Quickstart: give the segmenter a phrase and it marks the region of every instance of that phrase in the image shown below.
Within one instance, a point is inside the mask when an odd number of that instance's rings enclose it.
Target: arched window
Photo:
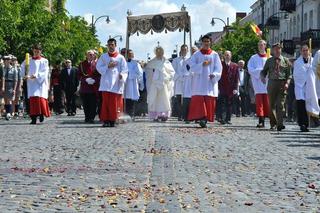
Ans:
[[[297,27],[296,23],[297,25],[296,21],[296,17],[294,17],[293,22],[293,32],[292,30],[293,37],[297,37],[297,30],[296,27],[297,29],[296,25]]]

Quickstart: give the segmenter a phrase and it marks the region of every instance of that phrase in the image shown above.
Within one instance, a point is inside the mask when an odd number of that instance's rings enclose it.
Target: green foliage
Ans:
[[[71,59],[75,65],[78,63],[85,57],[85,52],[89,49],[95,48],[100,45],[98,40],[91,32],[90,28],[83,18],[79,17],[71,17],[67,16],[67,12],[63,9],[65,1],[53,1],[53,5],[55,8],[51,11],[48,10],[48,0],[39,0],[35,1],[31,0],[1,0],[0,9],[0,53],[9,54],[15,54],[21,62],[23,60],[26,52],[31,52],[30,47],[35,43],[40,42],[44,48],[43,53],[49,60],[50,64],[56,64],[67,58]]]
[[[257,51],[257,46],[258,42],[260,39],[252,30],[250,26],[250,23],[246,23],[245,25],[241,25],[237,22],[232,25],[232,30],[223,38],[221,42],[213,46],[213,49],[219,52],[223,52],[226,50],[230,50],[232,53],[234,62],[238,62],[239,60],[243,60],[247,62],[250,59],[251,55],[255,54]]]

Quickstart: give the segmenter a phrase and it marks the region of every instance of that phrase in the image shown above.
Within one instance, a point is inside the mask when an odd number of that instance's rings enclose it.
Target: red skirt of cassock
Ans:
[[[188,121],[205,119],[211,122],[215,121],[214,120],[214,117],[216,105],[216,97],[206,96],[192,96],[191,101],[189,106]]]
[[[269,99],[267,94],[256,94],[256,113],[258,117],[268,117],[269,113]]]
[[[119,117],[119,115],[123,106],[122,101],[122,96],[123,95],[109,92],[102,92],[102,101],[100,115],[100,120],[103,121],[116,121]]]
[[[42,115],[46,117],[50,117],[50,111],[48,103],[48,100],[42,97],[31,97],[29,98],[30,108],[30,116],[37,116]]]

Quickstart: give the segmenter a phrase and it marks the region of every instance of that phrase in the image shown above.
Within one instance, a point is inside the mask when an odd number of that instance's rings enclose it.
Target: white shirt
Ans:
[[[239,69],[239,86],[243,86],[244,84],[244,69]]]
[[[123,94],[124,88],[124,82],[126,81],[128,73],[128,69],[126,61],[124,57],[120,54],[119,54],[115,57],[110,57],[108,53],[104,53],[106,54],[101,55],[97,62],[96,67],[97,70],[101,75],[99,91],[105,91],[119,94]],[[108,64],[112,61],[118,62],[116,66],[112,68],[108,68]],[[119,77],[121,73],[122,79],[119,78]]]
[[[212,51],[212,53],[208,55],[206,55],[202,54],[200,50],[198,51],[192,55],[190,63],[191,71],[193,72],[192,85],[192,96],[198,95],[203,96],[207,96],[218,97],[218,81],[220,80],[222,73],[222,66],[221,61],[219,56],[216,52]],[[203,61],[211,61],[211,64],[207,66],[203,66]],[[212,79],[211,80],[209,76],[211,74],[215,75],[216,76]]]

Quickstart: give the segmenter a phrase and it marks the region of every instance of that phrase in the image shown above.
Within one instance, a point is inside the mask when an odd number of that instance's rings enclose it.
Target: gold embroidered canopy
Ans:
[[[132,16],[128,16],[128,32],[129,36],[134,34],[138,32],[144,34],[146,34],[151,31],[152,32],[160,33],[164,31],[168,31],[173,32],[177,30],[182,31],[189,32],[190,30],[190,16],[189,16],[187,11],[181,11],[179,12],[169,13],[165,13],[153,15]]]
[[[127,24],[126,45],[126,49],[129,49],[129,40],[131,36],[135,34],[139,35],[139,33],[144,34],[151,32],[151,34],[156,33],[160,33],[164,31],[175,32],[173,31],[179,30],[179,32],[184,32],[184,36],[183,43],[186,44],[186,33],[189,33],[190,47],[192,46],[191,27],[191,18],[186,10],[182,8],[182,11],[169,13],[165,13],[149,15],[133,16],[130,14],[128,14],[127,19]],[[191,52],[191,47],[190,50]]]

